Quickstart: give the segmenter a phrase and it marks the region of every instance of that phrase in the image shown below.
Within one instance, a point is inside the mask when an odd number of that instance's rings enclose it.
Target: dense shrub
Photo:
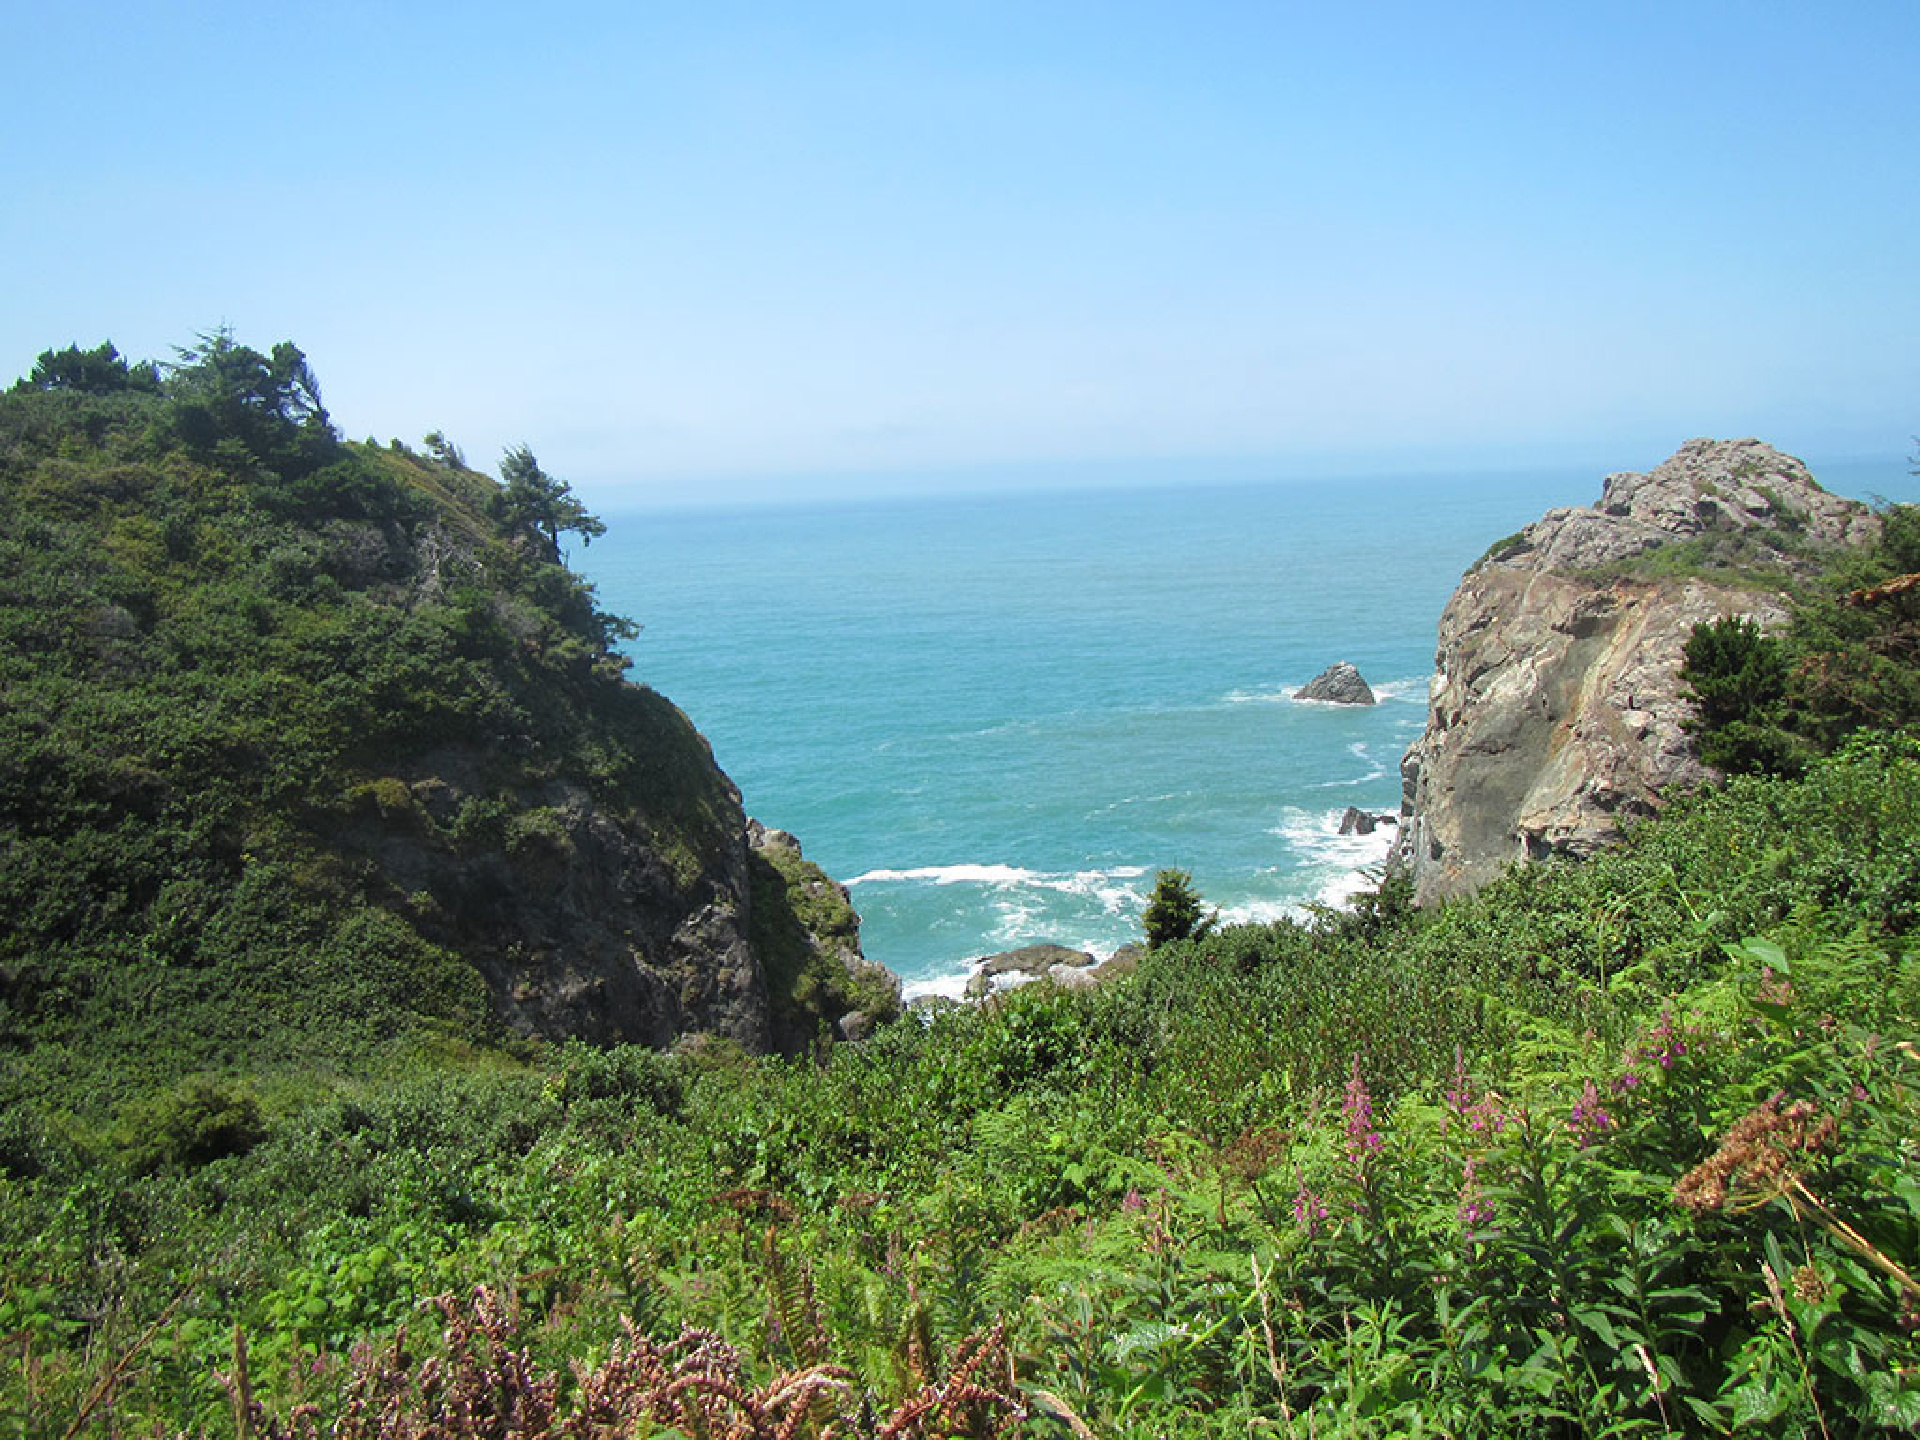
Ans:
[[[1156,949],[1133,976],[1085,994],[1032,985],[980,1006],[943,1008],[820,1060],[763,1061],[717,1045],[677,1055],[565,1045],[514,1063],[458,1050],[368,1085],[334,1073],[306,1094],[258,1093],[267,1128],[244,1152],[187,1164],[188,1142],[151,1176],[123,1150],[75,1156],[57,1114],[8,1130],[0,1206],[0,1319],[34,1347],[0,1402],[69,1418],[106,1379],[123,1422],[215,1431],[230,1424],[234,1326],[244,1335],[261,1422],[346,1404],[346,1352],[403,1324],[434,1351],[417,1302],[481,1285],[510,1297],[499,1342],[555,1378],[610,1352],[630,1323],[657,1342],[705,1326],[737,1350],[748,1390],[818,1362],[841,1367],[846,1396],[887,1415],[963,1356],[966,1337],[1002,1323],[1028,1434],[1059,1434],[1065,1413],[1114,1436],[1433,1431],[1462,1435],[1718,1432],[1901,1433],[1920,1418],[1912,1277],[1920,1254],[1920,965],[1910,951],[1920,873],[1920,756],[1907,739],[1872,737],[1790,780],[1747,778],[1679,804],[1591,862],[1530,868],[1438,911],[1236,929]],[[220,1134],[218,1093],[177,1100],[181,1136]],[[558,1378],[557,1414],[584,1394]]]

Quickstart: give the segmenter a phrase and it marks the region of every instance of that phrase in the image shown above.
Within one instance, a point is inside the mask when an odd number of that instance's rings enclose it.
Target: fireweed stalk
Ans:
[[[1360,1070],[1359,1058],[1356,1052],[1346,1086],[1342,1109],[1345,1133],[1344,1152],[1350,1179],[1356,1191],[1355,1214],[1364,1215],[1374,1209],[1371,1203],[1372,1177],[1369,1161],[1383,1149],[1384,1138],[1374,1126],[1372,1099]]]
[[[1493,1092],[1478,1092],[1465,1062],[1463,1048],[1456,1046],[1455,1066],[1448,1088],[1441,1122],[1443,1134],[1458,1133],[1463,1153],[1455,1216],[1463,1231],[1469,1234],[1491,1222],[1495,1208],[1482,1191],[1478,1173],[1483,1156],[1476,1151],[1501,1132],[1506,1121]]]
[[[1572,1107],[1567,1122],[1567,1130],[1577,1148],[1585,1149],[1597,1144],[1615,1126],[1611,1115],[1603,1108],[1598,1090],[1593,1080],[1589,1078]]]

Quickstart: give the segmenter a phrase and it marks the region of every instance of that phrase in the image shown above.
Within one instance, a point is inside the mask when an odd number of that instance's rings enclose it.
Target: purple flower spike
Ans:
[[[1493,1208],[1490,1202],[1482,1195],[1477,1178],[1477,1160],[1469,1158],[1464,1166],[1463,1179],[1457,1209],[1457,1217],[1463,1229],[1470,1230],[1483,1226],[1493,1218]]]
[[[1601,1106],[1599,1092],[1590,1078],[1572,1108],[1567,1124],[1569,1131],[1578,1147],[1585,1148],[1597,1143],[1614,1125],[1612,1118]]]
[[[1310,1238],[1316,1234],[1328,1217],[1329,1211],[1325,1204],[1302,1180],[1298,1187],[1293,1209],[1296,1221]]]
[[[1383,1146],[1383,1137],[1371,1127],[1373,1118],[1371,1098],[1361,1074],[1357,1053],[1346,1088],[1343,1112],[1346,1121],[1347,1151],[1350,1160],[1358,1166],[1367,1156],[1378,1152]]]

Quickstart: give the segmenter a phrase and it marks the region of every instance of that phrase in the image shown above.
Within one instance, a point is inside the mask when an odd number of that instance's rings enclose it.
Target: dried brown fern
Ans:
[[[428,1302],[441,1317],[441,1351],[417,1362],[409,1354],[404,1326],[388,1344],[355,1346],[340,1409],[332,1425],[323,1425],[321,1406],[303,1403],[279,1421],[255,1397],[243,1335],[236,1332],[233,1371],[219,1376],[233,1404],[236,1432],[266,1440],[482,1440],[613,1440],[667,1425],[696,1440],[931,1440],[935,1437],[1004,1435],[1029,1413],[1000,1329],[962,1342],[944,1379],[929,1378],[882,1420],[873,1419],[872,1396],[857,1394],[847,1368],[817,1361],[780,1373],[756,1388],[738,1351],[710,1331],[688,1328],[672,1341],[656,1342],[627,1320],[608,1355],[597,1364],[574,1363],[569,1389],[514,1342],[520,1316],[511,1302],[482,1286],[463,1299],[445,1295]]]

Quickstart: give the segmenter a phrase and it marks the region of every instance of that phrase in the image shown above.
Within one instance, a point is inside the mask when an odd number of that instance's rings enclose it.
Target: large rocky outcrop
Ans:
[[[1740,613],[1772,626],[1785,618],[1784,584],[1837,547],[1869,542],[1879,523],[1867,506],[1823,492],[1801,462],[1755,440],[1693,440],[1650,473],[1609,475],[1595,507],[1555,510],[1495,547],[1463,579],[1442,615],[1427,728],[1403,761],[1403,824],[1390,864],[1411,877],[1419,903],[1470,891],[1516,860],[1587,852],[1618,837],[1623,822],[1658,808],[1661,791],[1708,778],[1682,725],[1691,711],[1677,672],[1694,624]]]
[[[859,935],[860,921],[846,888],[804,857],[799,842],[789,832],[748,821],[753,901],[751,938],[771,991],[772,1042],[782,1052],[795,1052],[826,1037],[857,1042],[870,1034],[875,1026],[898,1017],[903,1005],[899,977],[863,955]]]
[[[77,1029],[144,1052],[153,1028],[168,1033],[170,1059],[200,1069],[288,1061],[365,1053],[378,1037],[517,1034],[665,1044],[694,1032],[724,1036],[754,1050],[803,1048],[898,1008],[890,977],[864,961],[846,896],[791,844],[754,846],[739,795],[688,718],[653,690],[629,682],[612,642],[628,631],[564,565],[554,531],[597,526],[522,450],[518,489],[467,468],[444,438],[430,452],[345,442],[305,406],[261,411],[258,391],[230,387],[286,358],[214,346],[230,363],[187,366],[162,385],[26,387],[0,396],[0,681],[11,723],[0,759],[0,920],[9,955],[32,958],[39,1010],[12,1042],[26,1047]],[[23,1014],[17,995],[0,996],[0,1023]],[[61,905],[23,899],[57,890]]]
[[[630,786],[603,792],[566,777],[504,790],[490,756],[445,746],[393,767],[399,774],[363,795],[357,816],[338,835],[345,847],[370,859],[391,901],[422,936],[459,954],[481,971],[500,1019],[519,1034],[663,1045],[689,1033],[724,1036],[753,1051],[800,1051],[824,1033],[862,1032],[899,1011],[897,978],[861,955],[857,919],[841,887],[801,856],[797,841],[745,817],[738,793],[684,714],[645,687],[622,685],[608,698],[621,707],[629,735],[648,738],[659,769]]]
[[[340,836],[346,848],[367,855],[419,934],[469,960],[486,979],[495,1011],[510,1029],[525,1034],[662,1045],[688,1030],[722,1034],[758,1051],[770,1046],[765,980],[747,941],[750,907],[745,823],[712,825],[669,858],[636,813],[565,779],[504,791],[487,756],[464,747],[442,747],[392,766],[392,783],[372,793]],[[684,763],[699,767],[704,747],[676,711],[648,691],[631,698],[685,746]],[[721,812],[740,803],[716,769],[699,779]]]

